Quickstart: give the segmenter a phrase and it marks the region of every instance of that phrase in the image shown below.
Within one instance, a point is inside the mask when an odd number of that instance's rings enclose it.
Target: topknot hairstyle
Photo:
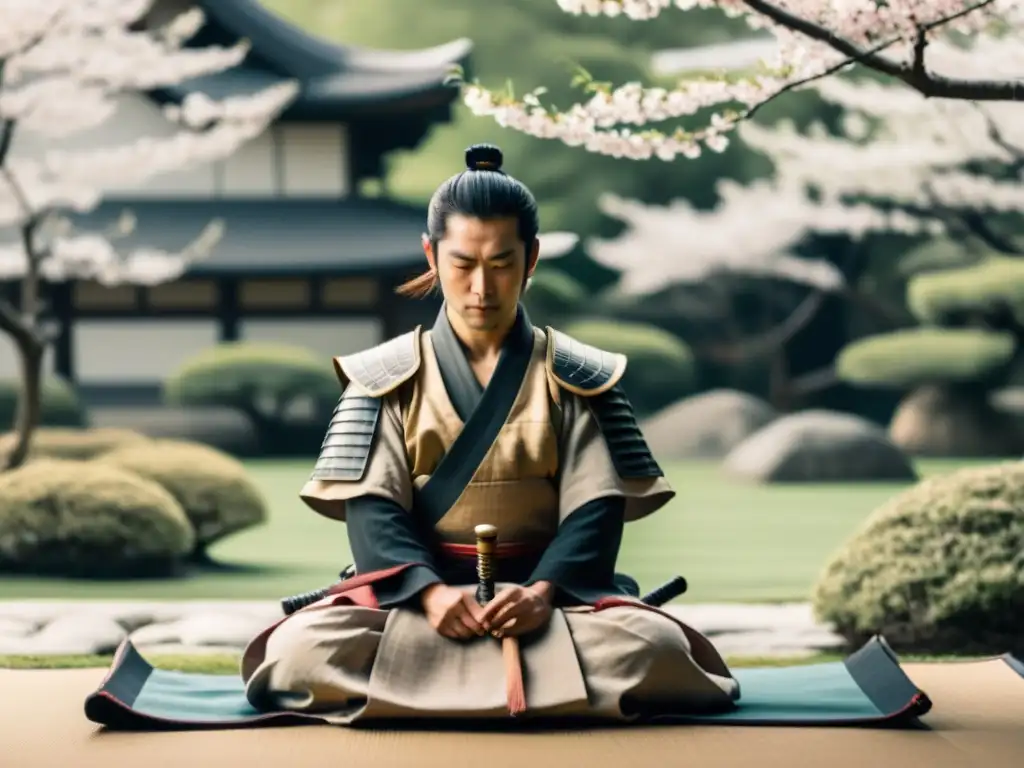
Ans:
[[[538,207],[534,196],[524,184],[503,171],[503,154],[497,146],[486,144],[476,144],[465,150],[466,169],[443,182],[433,194],[428,206],[427,236],[435,253],[445,234],[448,218],[453,215],[484,219],[516,218],[519,238],[525,242],[528,254],[539,233]],[[438,280],[432,270],[400,286],[397,290],[402,295],[423,297],[438,289]]]

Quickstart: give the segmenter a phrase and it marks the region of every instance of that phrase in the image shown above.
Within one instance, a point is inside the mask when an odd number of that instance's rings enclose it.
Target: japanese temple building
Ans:
[[[127,209],[137,220],[135,232],[119,243],[177,250],[187,246],[214,218],[224,222],[224,234],[212,254],[176,281],[154,287],[112,286],[81,282],[53,286],[50,299],[61,330],[47,368],[75,383],[90,403],[147,402],[159,396],[160,383],[186,358],[220,341],[251,340],[301,345],[327,357],[365,348],[422,322],[432,321],[438,302],[406,299],[394,294],[394,287],[424,268],[420,242],[427,211],[380,196],[360,196],[363,181],[383,178],[388,153],[416,148],[437,124],[448,122],[458,92],[444,82],[452,63],[467,65],[471,44],[462,39],[434,49],[408,52],[379,51],[336,45],[309,35],[251,0],[199,0],[208,21],[190,45],[228,44],[246,38],[253,46],[242,66],[169,90],[124,99],[120,114],[104,127],[130,138],[168,130],[162,106],[198,89],[216,98],[249,92],[283,80],[298,80],[301,94],[267,131],[225,161],[159,178],[145,186],[111,191],[96,210],[79,220],[84,229],[106,229]],[[154,7],[150,23],[159,23],[189,7],[192,0],[163,0]],[[17,374],[13,352],[0,343],[0,378]]]

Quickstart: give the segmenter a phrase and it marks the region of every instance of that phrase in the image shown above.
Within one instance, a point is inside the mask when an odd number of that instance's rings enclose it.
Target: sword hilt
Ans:
[[[494,525],[483,524],[475,527],[477,559],[477,568],[478,584],[476,594],[476,601],[483,605],[494,599],[495,593],[494,564],[497,536],[497,529]]]
[[[681,576],[676,576],[650,592],[640,599],[644,603],[656,607],[660,607],[675,598],[685,593],[688,588],[687,580]]]

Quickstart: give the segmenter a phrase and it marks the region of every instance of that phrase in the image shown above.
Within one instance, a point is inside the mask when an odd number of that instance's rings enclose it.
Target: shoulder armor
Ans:
[[[565,334],[548,327],[547,364],[548,372],[559,385],[569,391],[581,396],[590,397],[606,392],[616,385],[622,377],[628,360],[625,355],[605,351],[578,341]]]
[[[660,477],[664,474],[654,457],[637,422],[633,408],[621,385],[617,384],[610,389],[586,400],[604,438],[614,467],[619,476],[624,479],[638,479]]]
[[[369,349],[355,354],[333,358],[336,373],[346,389],[352,384],[365,395],[372,398],[383,397],[411,378],[421,366],[420,337],[421,326],[417,326],[414,330]]]
[[[373,439],[379,423],[383,401],[377,397],[369,397],[349,386],[342,395],[334,411],[311,477],[312,480],[357,482],[362,479],[367,466]]]

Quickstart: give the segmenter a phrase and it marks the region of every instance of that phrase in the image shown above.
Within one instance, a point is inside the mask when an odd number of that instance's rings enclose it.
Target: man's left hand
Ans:
[[[531,587],[511,586],[501,591],[485,607],[481,620],[485,630],[490,632],[497,637],[523,635],[541,628],[548,622],[552,614],[552,590],[546,582],[539,582]]]

